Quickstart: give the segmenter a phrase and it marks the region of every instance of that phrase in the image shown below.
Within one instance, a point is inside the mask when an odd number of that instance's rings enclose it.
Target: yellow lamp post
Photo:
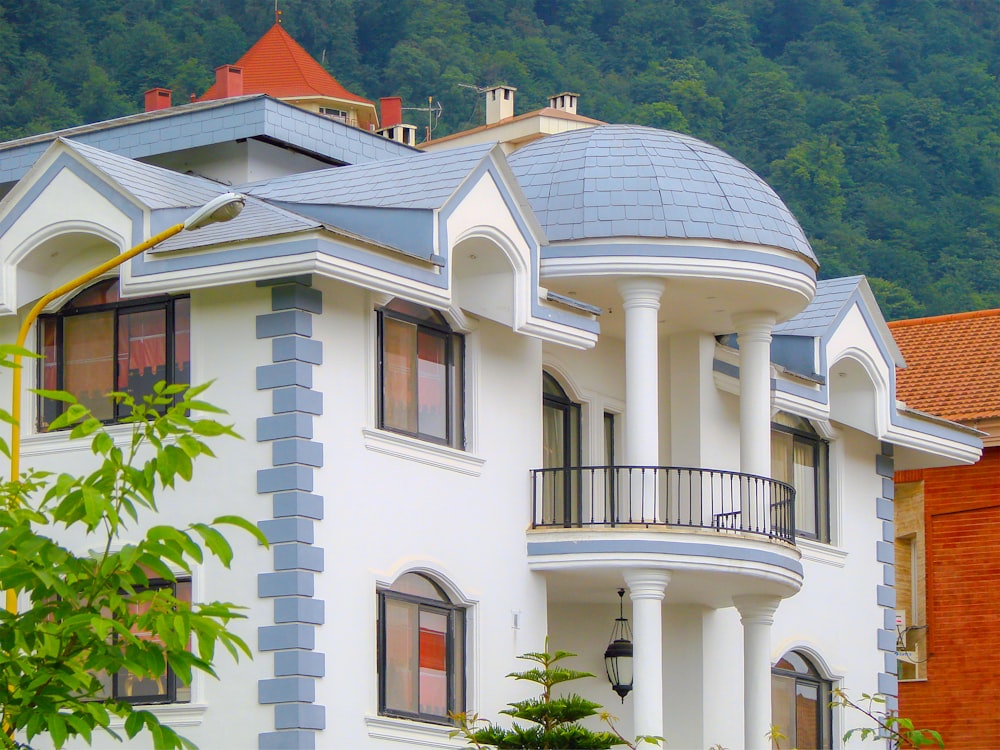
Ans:
[[[17,347],[23,347],[31,326],[45,307],[53,300],[78,288],[132,258],[185,230],[192,231],[213,223],[228,221],[238,216],[245,204],[245,196],[234,193],[226,193],[212,200],[197,210],[185,221],[170,227],[139,244],[51,291],[39,299],[23,320],[16,341]],[[22,386],[21,355],[15,354],[13,358],[11,415],[13,420],[10,448],[10,478],[15,481],[19,476],[21,432],[21,394]],[[12,613],[17,613],[17,591],[8,589],[6,593],[6,610]]]

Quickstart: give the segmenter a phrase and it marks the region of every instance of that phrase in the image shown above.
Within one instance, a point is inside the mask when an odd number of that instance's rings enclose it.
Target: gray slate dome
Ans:
[[[577,130],[542,138],[513,153],[508,160],[535,214],[552,242],[588,239],[629,237],[726,240],[774,246],[796,252],[816,262],[815,256],[797,220],[771,188],[749,168],[716,147],[684,134],[641,126],[609,125]]]

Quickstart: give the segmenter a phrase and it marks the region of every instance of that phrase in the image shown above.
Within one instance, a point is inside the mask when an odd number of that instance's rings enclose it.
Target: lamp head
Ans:
[[[196,230],[209,224],[228,221],[239,215],[246,203],[246,196],[236,193],[229,192],[219,196],[207,203],[192,214],[183,224],[186,231]]]

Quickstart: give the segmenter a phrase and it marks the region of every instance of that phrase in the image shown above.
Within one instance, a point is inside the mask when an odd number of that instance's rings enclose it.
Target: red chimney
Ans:
[[[145,110],[147,112],[170,108],[172,104],[171,96],[173,92],[169,89],[161,88],[154,88],[144,92]]]
[[[402,123],[402,98],[398,97],[383,97],[379,99],[381,118],[381,127],[386,128],[393,127]]]
[[[242,69],[233,65],[223,65],[215,69],[216,77],[216,81],[219,91],[219,98],[225,98],[240,96],[243,94],[243,88]]]

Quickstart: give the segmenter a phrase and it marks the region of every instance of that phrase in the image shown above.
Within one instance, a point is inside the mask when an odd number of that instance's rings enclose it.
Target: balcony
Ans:
[[[771,478],[720,470],[676,467],[614,466],[532,469],[532,529],[562,528],[621,527],[655,529],[703,529],[724,534],[750,534],[795,544],[794,487]]]
[[[526,544],[530,568],[546,575],[550,600],[571,603],[605,602],[608,592],[622,585],[622,572],[631,568],[670,570],[669,600],[674,603],[718,607],[732,606],[733,596],[751,594],[790,596],[801,588],[803,571],[795,544],[794,491],[791,485],[766,477],[721,470],[678,467],[623,466],[586,466],[532,470],[532,521]]]

